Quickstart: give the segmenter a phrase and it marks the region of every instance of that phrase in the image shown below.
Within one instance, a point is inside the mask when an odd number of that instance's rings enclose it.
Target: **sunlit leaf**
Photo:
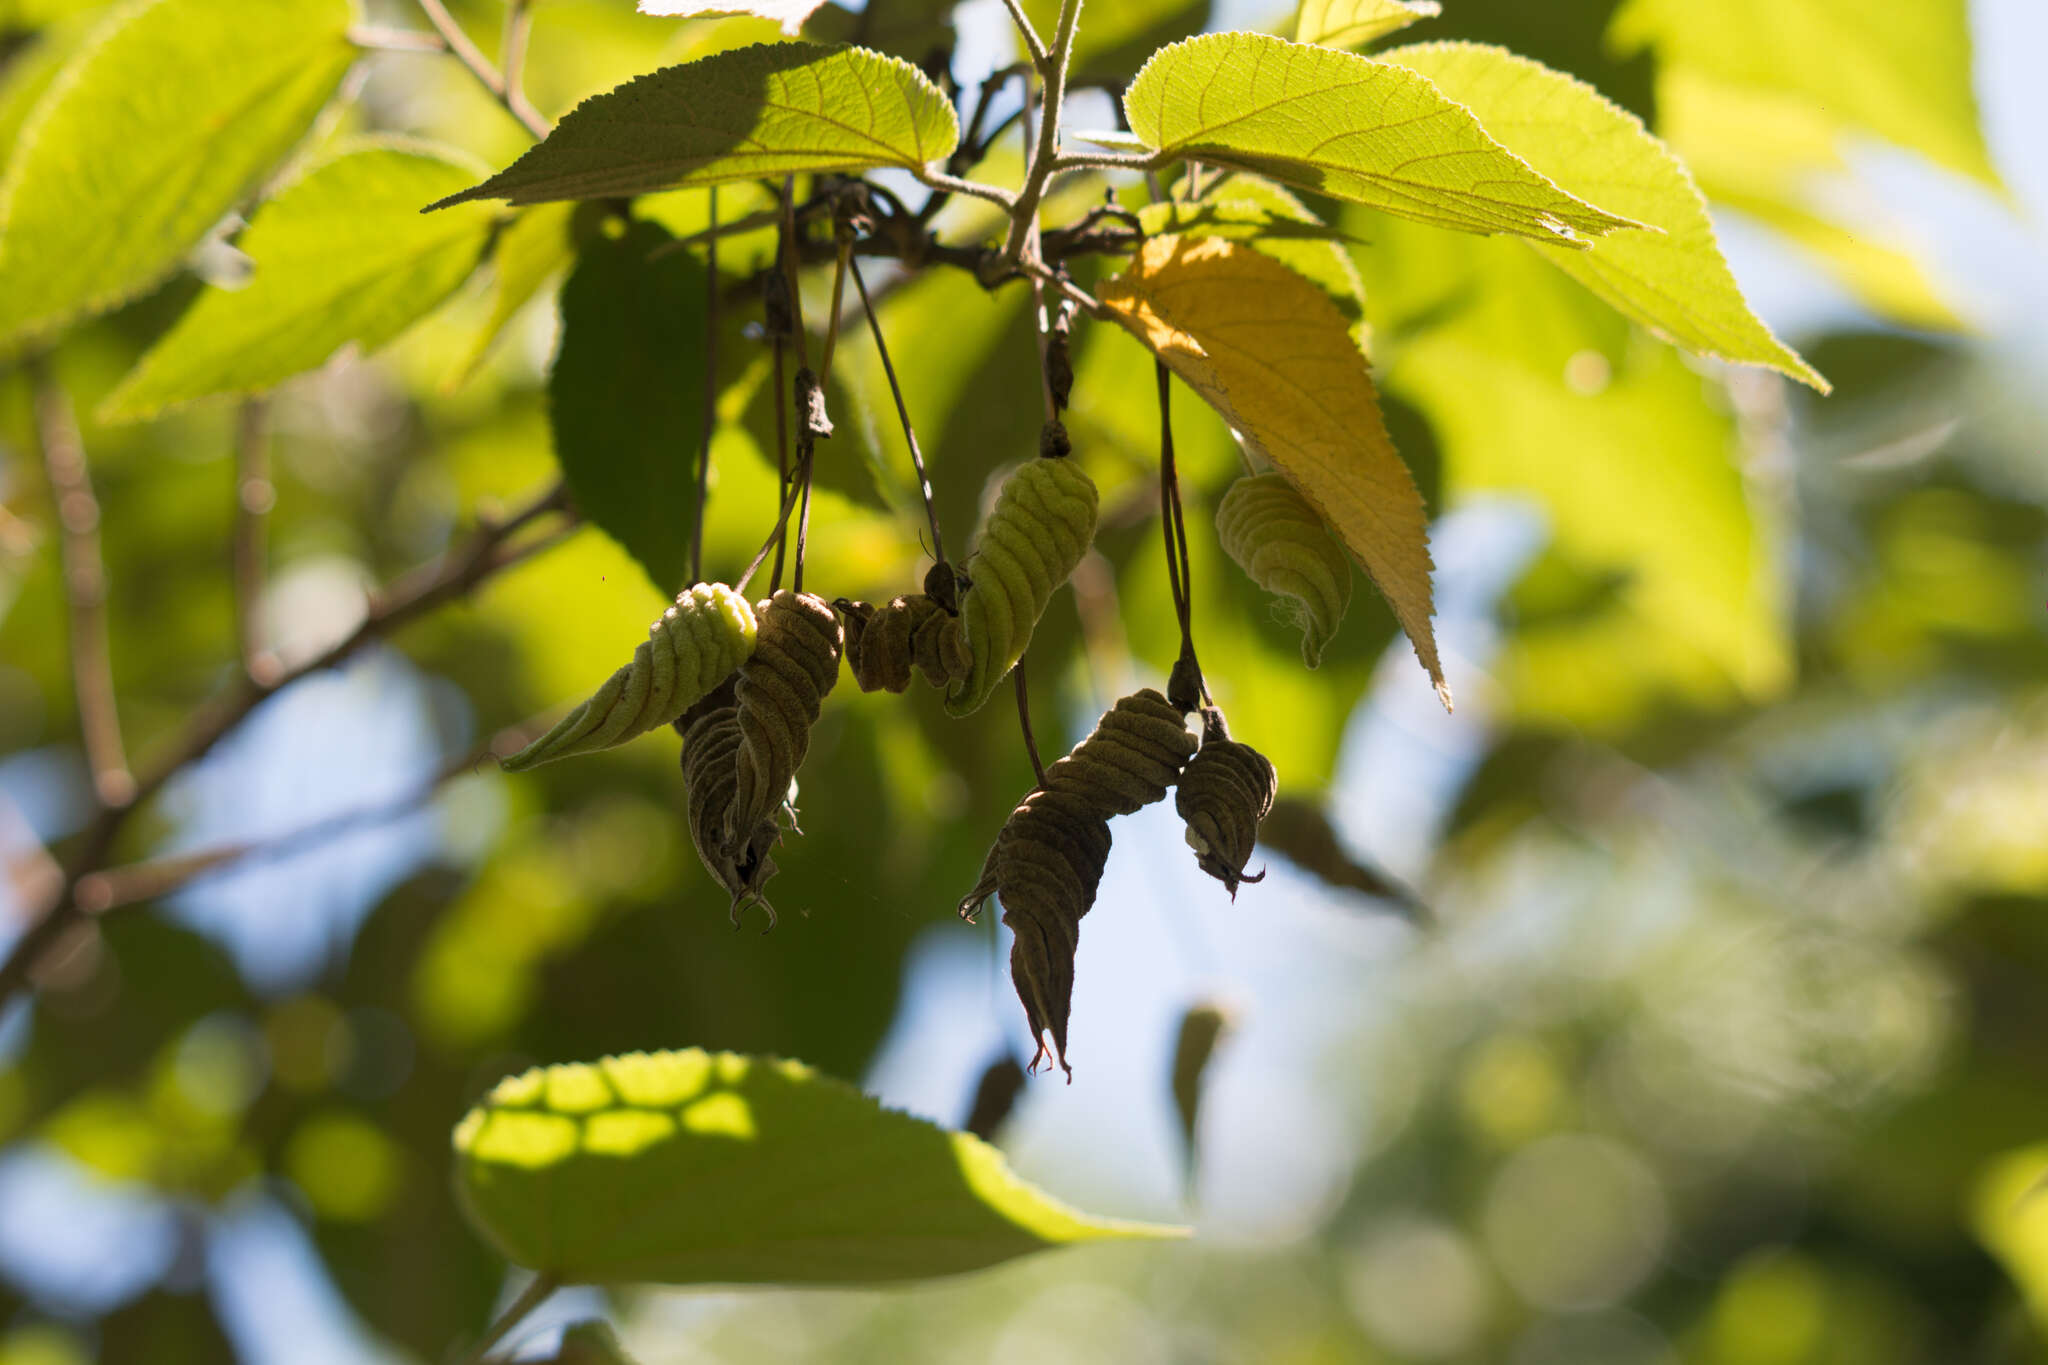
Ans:
[[[1845,124],[1862,128],[1987,184],[2000,184],[1982,133],[1973,87],[1969,15],[1966,0],[1924,0],[1886,7],[1880,16],[1859,0],[1732,0],[1706,7],[1688,0],[1632,0],[1615,18],[1610,37],[1624,52],[1653,46],[1662,65],[1682,66],[1731,85],[1797,94],[1810,99]]]
[[[756,0],[752,3],[703,5],[684,0],[639,0],[638,11],[649,15],[685,18],[748,16],[779,22],[785,35],[793,37],[799,33],[805,21],[824,0]]]
[[[458,384],[473,375],[526,304],[575,259],[569,228],[574,206],[570,204],[549,204],[530,207],[500,233],[491,257],[491,314],[459,364],[450,373],[449,384]]]
[[[590,520],[626,547],[666,597],[690,581],[688,546],[695,495],[695,459],[702,440],[702,367],[705,363],[706,279],[702,263],[686,252],[653,253],[674,239],[654,223],[636,222],[623,232],[595,231],[581,244],[577,265],[561,292],[562,339],[549,384],[550,414],[556,453],[577,506]]]
[[[884,1108],[857,1090],[796,1063],[687,1050],[606,1058],[598,1063],[541,1068],[504,1081],[454,1130],[458,1187],[474,1223],[510,1260],[569,1282],[851,1284],[913,1279],[964,1272],[1058,1245],[1111,1238],[1175,1236],[1176,1229],[1090,1218],[1053,1201],[1011,1174],[998,1153],[981,1141]]]
[[[434,204],[436,208],[478,198],[502,198],[518,203],[625,196],[659,190],[802,172],[851,171],[879,167],[914,169],[950,154],[958,138],[957,120],[952,105],[932,82],[908,63],[861,49],[794,43],[750,46],[651,73],[578,106],[543,140],[506,169],[475,187]]]
[[[1449,701],[1430,622],[1432,607],[1426,516],[1412,477],[1388,438],[1368,367],[1334,304],[1312,282],[1259,252],[1220,238],[1191,242],[1169,237],[1149,240],[1126,271],[1098,289],[1103,306],[1222,414],[1249,448],[1287,474],[1320,510],[1388,600],[1440,694]]]
[[[1972,1222],[1979,1239],[1997,1258],[2019,1289],[2037,1327],[2048,1328],[2048,1201],[2041,1197],[2048,1179],[2048,1144],[2038,1144],[2000,1155],[1981,1172],[1971,1201]]]
[[[18,152],[21,131],[60,72],[95,29],[95,16],[78,16],[38,31],[26,45],[13,52],[0,67],[0,172]]]
[[[1548,259],[1620,310],[1690,350],[1730,361],[1768,366],[1825,392],[1828,383],[1773,334],[1751,311],[1719,249],[1704,201],[1684,166],[1632,116],[1580,81],[1498,47],[1468,43],[1433,43],[1403,47],[1381,54],[1381,59],[1415,69],[1474,112],[1488,129],[1537,169],[1573,192],[1588,195],[1662,231],[1615,234],[1578,253],[1544,247]]]
[[[351,149],[317,167],[262,208],[237,246],[253,261],[253,276],[245,288],[209,290],[145,356],[102,406],[102,418],[131,421],[207,395],[255,392],[323,364],[345,343],[373,352],[433,309],[471,274],[488,240],[497,214],[489,206],[469,206],[454,215],[421,216],[421,200],[472,180],[476,167],[467,159],[419,144],[381,142]]]
[[[1192,39],[1160,51],[1137,75],[1124,100],[1131,129],[1152,149],[1231,166],[1440,226],[1481,233],[1514,233],[1552,242],[1575,242],[1636,224],[1572,197],[1491,138],[1471,114],[1412,71],[1336,50],[1250,33],[1223,33]]]
[[[29,121],[0,185],[0,339],[40,334],[138,295],[160,281],[293,148],[357,55],[344,36],[354,16],[347,0],[281,0],[259,5],[222,6],[209,0],[152,0],[119,12],[67,66]]]
[[[1850,175],[1841,147],[1848,128],[1826,108],[1800,95],[1727,84],[1680,65],[1659,70],[1656,89],[1659,132],[1683,158],[1709,198],[1745,213],[1790,238],[1874,312],[1910,327],[1960,331],[1965,326],[1910,246],[1906,229],[1876,197],[1859,198],[1854,218],[1846,218],[1829,185]]]
[[[1441,7],[1436,0],[1303,0],[1297,17],[1295,41],[1337,47],[1356,48],[1421,20],[1439,15]]]
[[[1338,243],[1348,238],[1344,232],[1324,224],[1293,195],[1273,183],[1248,175],[1236,175],[1206,192],[1200,202],[1169,200],[1139,207],[1139,222],[1148,236],[1177,235],[1190,239],[1217,238],[1240,241],[1283,263],[1322,287],[1362,341],[1365,332],[1363,285],[1349,254]]]

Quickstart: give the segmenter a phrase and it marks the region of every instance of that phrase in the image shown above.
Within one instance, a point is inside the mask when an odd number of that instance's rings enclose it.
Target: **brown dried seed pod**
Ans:
[[[1051,1056],[1071,1075],[1064,1058],[1080,920],[1092,906],[1112,843],[1107,820],[1163,798],[1197,747],[1181,713],[1155,690],[1145,689],[1117,701],[1088,738],[1047,770],[1044,786],[1026,797],[1007,819],[977,883],[959,909],[969,919],[991,894],[1001,898],[1004,922],[1016,934],[1011,959],[1013,981],[1035,1039],[1052,1034]]]
[[[924,593],[896,597],[881,607],[842,598],[833,603],[845,618],[845,656],[858,686],[865,692],[881,690],[899,694],[907,689],[914,668],[923,672],[928,683],[938,688],[965,676],[971,665],[956,614],[947,612],[935,599]]]
[[[1087,800],[1072,792],[1040,790],[1032,792],[1010,815],[989,854],[980,881],[960,906],[960,914],[970,919],[991,894],[1001,896],[1003,923],[1014,931],[1011,959],[1013,983],[1040,1051],[1032,1060],[1032,1070],[1048,1055],[1043,1038],[1051,1032],[1050,1057],[1071,1075],[1064,1057],[1080,920],[1092,906],[1112,843],[1105,817],[1093,810]]]
[[[756,606],[758,626],[755,652],[739,670],[736,692],[741,745],[737,753],[735,795],[724,829],[724,847],[737,856],[755,837],[759,827],[787,803],[790,785],[808,749],[809,732],[820,714],[822,699],[837,681],[843,637],[839,618],[820,596],[783,590]]]
[[[1045,785],[1049,790],[1069,791],[1083,798],[1094,812],[1103,817],[1131,813],[1165,796],[1198,746],[1187,729],[1183,713],[1154,689],[1147,688],[1120,699],[1100,720],[1093,733],[1047,770]]]
[[[777,916],[761,890],[777,870],[769,854],[782,832],[773,817],[757,826],[742,846],[728,852],[724,830],[736,796],[738,755],[741,738],[734,674],[675,723],[685,739],[681,759],[685,790],[686,819],[696,851],[707,870],[731,895],[731,916],[736,925],[745,903],[758,903],[767,912],[771,928]]]
[[[1264,873],[1248,876],[1243,872],[1255,845],[1260,823],[1271,810],[1277,794],[1277,775],[1271,762],[1251,746],[1231,740],[1220,712],[1211,711],[1206,714],[1202,747],[1181,773],[1174,804],[1187,825],[1185,837],[1203,871],[1223,882],[1233,898],[1240,883],[1263,881]]]

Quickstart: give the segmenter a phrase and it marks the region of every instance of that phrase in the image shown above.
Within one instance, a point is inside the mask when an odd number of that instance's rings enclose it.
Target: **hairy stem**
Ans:
[[[137,790],[126,761],[112,675],[107,608],[107,579],[100,539],[100,511],[70,398],[44,357],[31,364],[35,434],[61,536],[59,549],[68,615],[69,648],[79,723],[96,798],[102,808],[122,808],[134,799]]]
[[[1032,162],[1025,182],[1011,209],[1012,226],[1001,255],[1006,264],[1015,264],[1023,254],[1031,228],[1035,226],[1039,204],[1056,163],[1066,76],[1082,0],[1063,0],[1051,51],[1041,66],[1044,87],[1043,112]]]
[[[1018,0],[1004,0],[1005,6],[1018,29],[1032,63],[1043,71],[1051,60],[1051,56],[1043,40],[1037,32]]]

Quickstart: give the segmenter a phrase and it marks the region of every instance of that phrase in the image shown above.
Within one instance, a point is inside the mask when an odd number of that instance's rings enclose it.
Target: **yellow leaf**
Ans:
[[[1272,258],[1230,240],[1151,238],[1123,274],[1103,284],[1098,295],[1106,309],[1221,414],[1249,449],[1286,474],[1331,524],[1386,598],[1447,707],[1451,703],[1433,639],[1427,521],[1419,492],[1387,434],[1369,369],[1337,308],[1317,286]]]

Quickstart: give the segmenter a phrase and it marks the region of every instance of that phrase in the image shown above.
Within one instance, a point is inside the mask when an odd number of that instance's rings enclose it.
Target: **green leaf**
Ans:
[[[1656,76],[1658,131],[1681,156],[1709,198],[1755,218],[1791,239],[1875,313],[1910,327],[1960,332],[1965,326],[1909,245],[1904,228],[1876,202],[1860,203],[1851,220],[1828,186],[1850,172],[1840,149],[1847,128],[1827,110],[1799,95],[1725,84],[1682,66],[1666,66]]]
[[[1192,39],[1160,51],[1136,76],[1124,100],[1130,127],[1155,151],[1223,164],[1444,227],[1479,233],[1510,233],[1584,246],[1580,238],[1638,225],[1572,197],[1491,138],[1470,113],[1414,72],[1347,53],[1251,33],[1223,33]]]
[[[491,314],[446,382],[452,388],[473,376],[520,310],[575,259],[570,232],[573,204],[548,204],[527,209],[499,234],[492,253]]]
[[[870,0],[857,14],[838,4],[828,4],[814,14],[805,27],[805,35],[816,42],[851,43],[922,65],[936,53],[951,53],[956,40],[952,14],[959,0]]]
[[[1409,333],[1383,380],[1388,390],[1427,416],[1441,451],[1447,504],[1486,494],[1530,500],[1548,523],[1552,579],[1567,578],[1568,610],[1537,611],[1524,594],[1520,620],[1493,672],[1509,705],[1522,715],[1606,735],[1625,732],[1663,707],[1709,710],[1769,699],[1790,679],[1790,660],[1781,586],[1739,462],[1737,434],[1718,386],[1527,252],[1504,243],[1447,236],[1384,218],[1346,222],[1376,242],[1361,258],[1378,328]]]
[[[1067,1208],[1013,1176],[993,1147],[895,1111],[798,1063],[687,1050],[613,1057],[592,1063],[538,1068],[502,1083],[454,1129],[458,1189],[471,1220],[511,1260],[569,1283],[877,1283],[961,1273],[1058,1245],[1111,1238],[1179,1236],[1179,1229],[1090,1218]]]
[[[66,68],[29,122],[0,187],[0,341],[44,334],[86,314],[113,307],[155,286],[290,151],[334,91],[357,54],[345,36],[354,15],[348,0],[279,0],[257,5],[222,5],[213,0],[143,0],[120,10]]]
[[[1074,79],[1125,78],[1159,47],[1199,33],[1209,24],[1211,0],[1116,0],[1086,7],[1077,26],[1070,70]],[[1024,0],[1025,10],[1044,42],[1052,44],[1061,0]]]
[[[18,152],[21,131],[63,68],[94,31],[97,16],[81,15],[56,23],[35,33],[28,43],[11,54],[0,67],[0,173]]]
[[[688,543],[695,492],[694,467],[701,440],[707,294],[703,262],[693,254],[673,251],[651,260],[651,255],[674,239],[658,225],[642,221],[619,233],[617,220],[607,220],[580,243],[578,261],[561,294],[562,338],[550,380],[550,415],[556,453],[578,509],[638,559],[657,589],[670,597],[689,582]]]
[[[787,36],[796,36],[811,13],[818,8],[823,0],[756,0],[752,3],[699,5],[685,0],[640,0],[638,8],[641,13],[658,16],[685,18],[749,16],[778,21]]]
[[[861,49],[793,43],[750,46],[653,72],[581,104],[513,165],[470,190],[440,200],[434,209],[482,197],[521,203],[627,196],[659,190],[802,172],[851,171],[888,166],[914,170],[950,154],[958,140],[957,120],[951,103],[927,77],[904,61]]]
[[[2001,185],[1981,130],[1972,79],[1972,57],[1967,0],[1916,0],[1875,11],[1863,0],[1729,0],[1709,6],[1687,0],[1633,0],[1615,17],[1610,37],[1625,52],[1653,46],[1661,65],[1682,66],[1730,85],[1802,95],[1846,125],[1860,127],[1993,187]]]
[[[1236,175],[1207,190],[1199,203],[1170,200],[1139,207],[1137,215],[1147,236],[1177,235],[1191,239],[1212,238],[1240,241],[1286,265],[1322,288],[1351,326],[1354,337],[1362,342],[1366,333],[1364,287],[1351,257],[1338,243],[1352,239],[1346,233],[1325,224],[1288,191],[1251,175]]]
[[[432,310],[470,276],[494,228],[495,210],[473,205],[456,214],[425,218],[417,210],[423,199],[474,178],[476,166],[463,156],[417,144],[385,140],[354,147],[317,166],[260,210],[238,246],[254,262],[251,282],[240,290],[208,289],[106,399],[99,415],[106,421],[136,420],[208,395],[255,392],[322,365],[345,343],[373,352]]]
[[[1354,49],[1425,18],[1435,17],[1442,12],[1438,0],[1303,0],[1297,19],[1295,41]]]
[[[1718,246],[1704,200],[1683,164],[1634,117],[1576,79],[1498,47],[1469,43],[1432,43],[1393,49],[1380,58],[1417,71],[1476,114],[1486,127],[1543,174],[1575,193],[1588,194],[1661,232],[1617,234],[1580,253],[1542,247],[1546,258],[1619,310],[1687,349],[1724,360],[1769,367],[1827,393],[1829,384],[1751,312]]]

